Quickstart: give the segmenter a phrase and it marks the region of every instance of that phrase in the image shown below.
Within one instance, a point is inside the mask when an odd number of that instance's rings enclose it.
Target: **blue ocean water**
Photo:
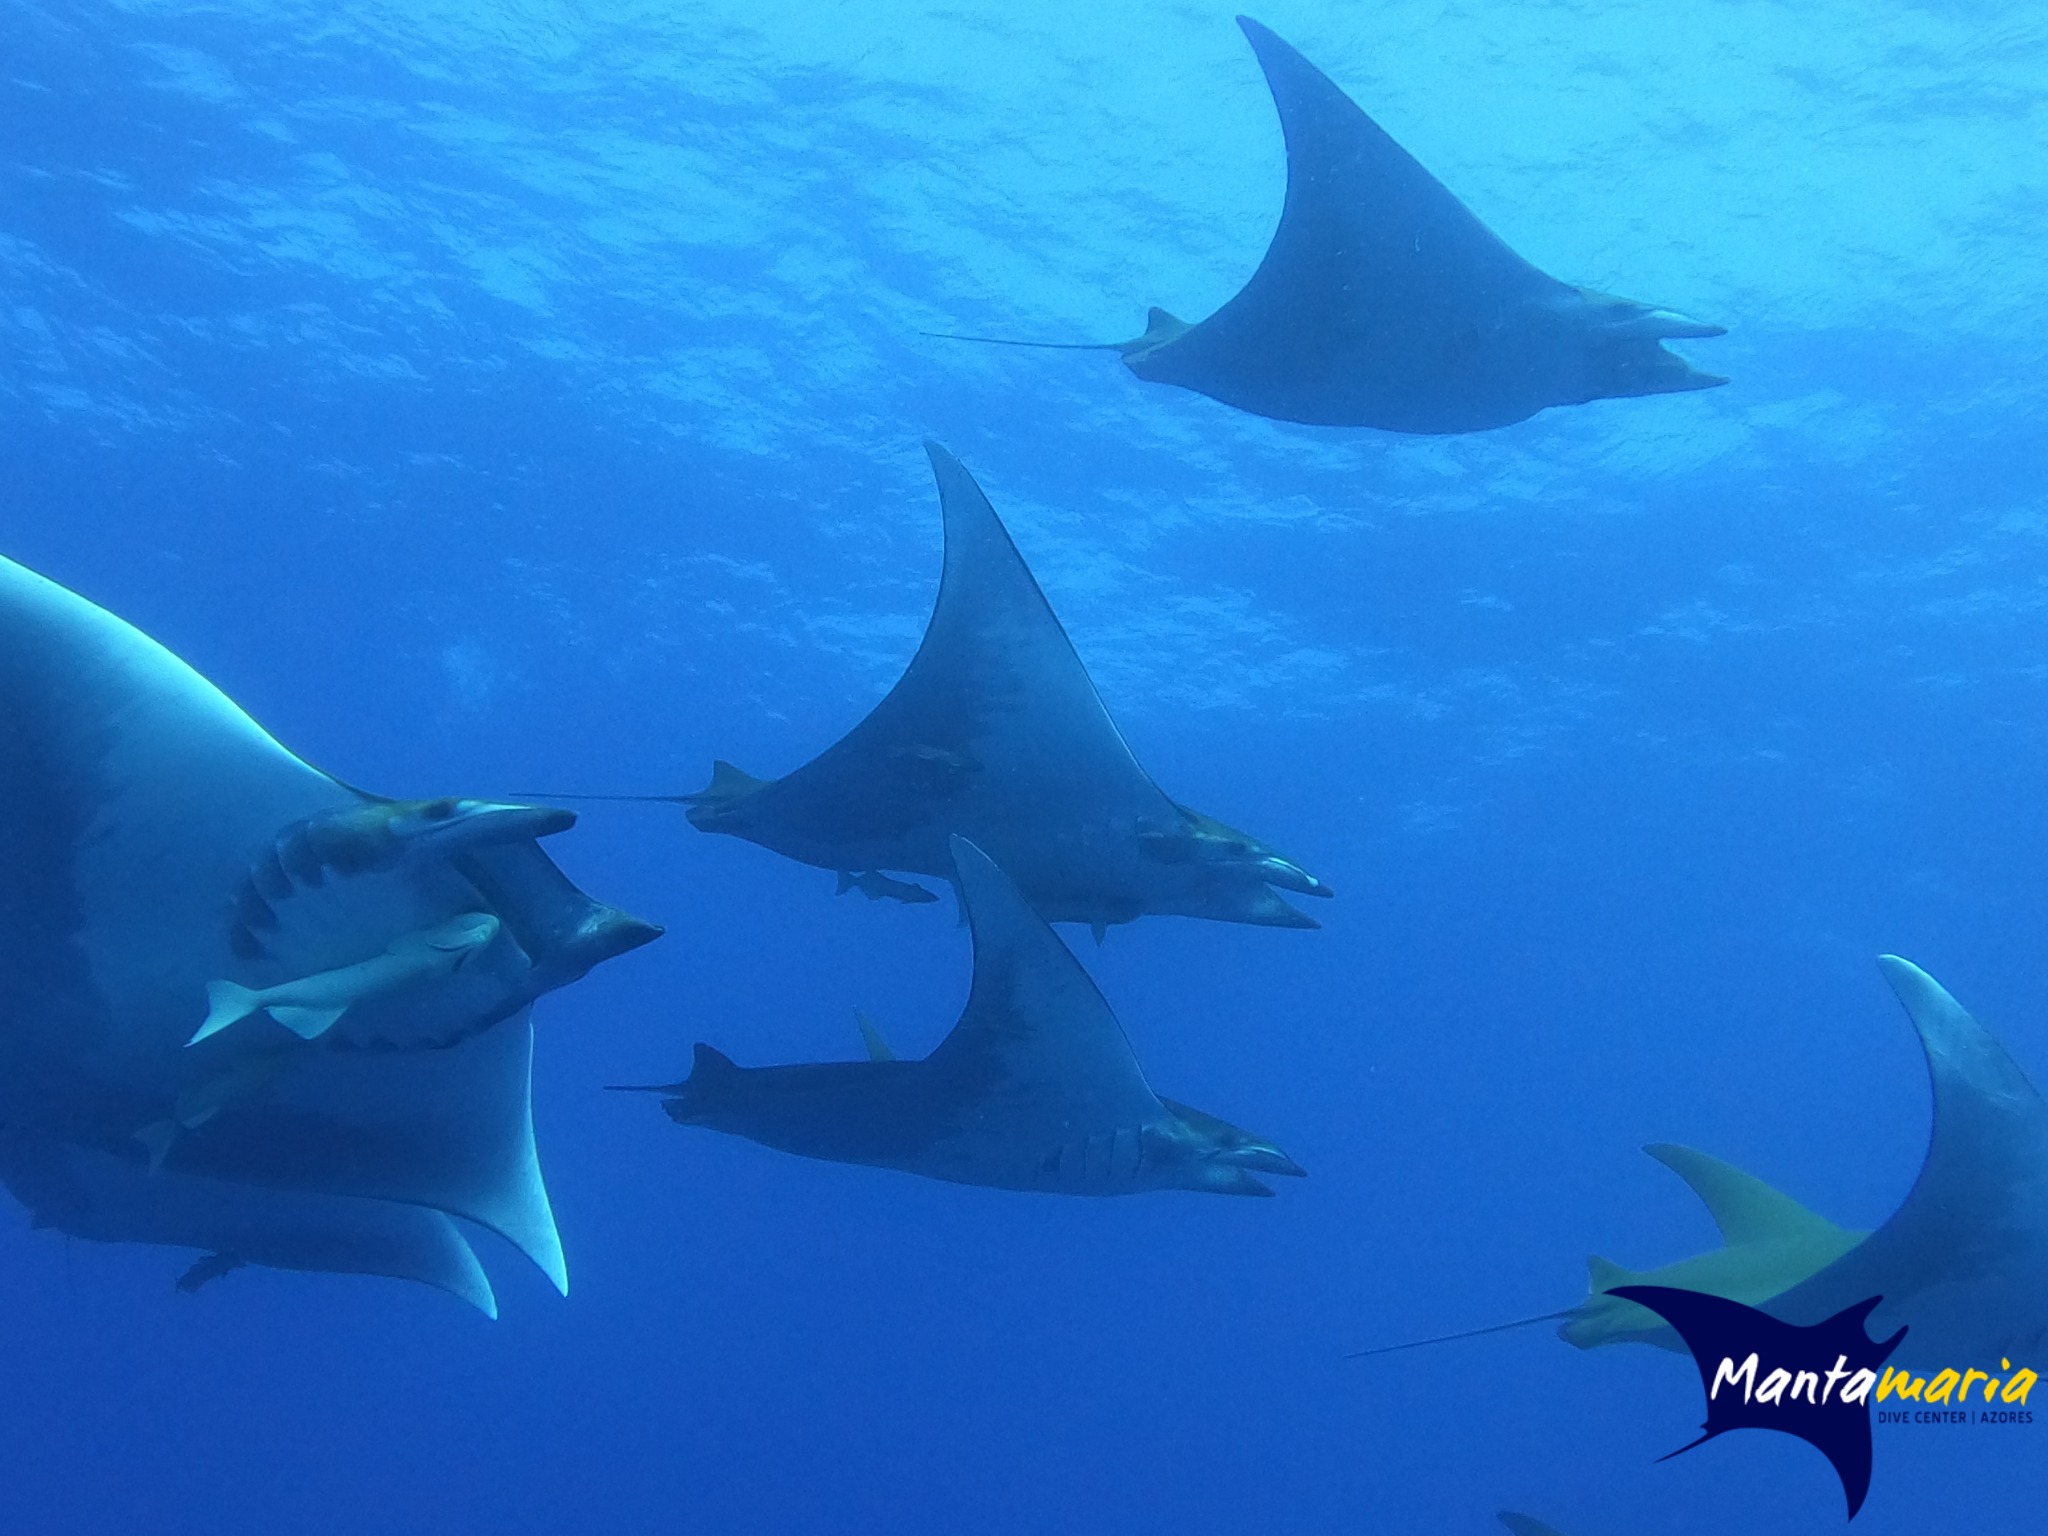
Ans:
[[[965,996],[968,948],[949,911],[832,899],[830,876],[688,828],[669,806],[595,808],[551,848],[585,889],[669,926],[667,938],[542,1001],[534,1111],[574,1285],[565,1302],[507,1249],[488,1251],[503,1319],[398,1283],[245,1270],[187,1297],[173,1252],[86,1244],[4,1220],[0,1521],[29,1532],[1485,1532],[1505,1505],[1584,1536],[1832,1529],[1841,1493],[1822,1458],[1785,1437],[1740,1435],[1659,1466],[1701,1417],[1690,1365],[1645,1348],[1579,1354],[1540,1329],[1369,1362],[1343,1350],[1572,1305],[1589,1250],[1644,1267],[1707,1247],[1711,1225],[1640,1143],[1678,1139],[1730,1158],[1847,1225],[1876,1225],[1910,1185],[1926,1140],[1925,1069],[1871,957],[1912,956],[2047,1077],[2047,585],[2048,23],[2026,3],[1278,3],[1264,13],[1519,250],[1550,272],[1731,326],[1687,351],[1729,388],[1551,411],[1510,429],[1444,440],[1286,427],[1132,380],[1109,357],[974,350],[921,329],[1107,338],[1135,334],[1145,304],[1205,315],[1253,270],[1280,206],[1282,149],[1270,99],[1226,9],[1069,3],[217,3],[0,0],[0,548],[162,638],[314,764],[391,794],[697,789],[714,755],[780,774],[860,719],[914,649],[938,578],[938,513],[918,440],[942,440],[982,478],[1138,753],[1175,796],[1258,832],[1337,887],[1314,935],[1152,919],[1082,951],[1160,1088],[1271,1135],[1311,1171],[1272,1201],[1035,1199],[779,1157],[598,1090],[679,1075],[699,1037],[748,1062],[853,1057],[858,1005],[907,1053],[943,1035]],[[2041,1430],[1881,1432],[1864,1532],[2027,1526],[2048,1486]]]

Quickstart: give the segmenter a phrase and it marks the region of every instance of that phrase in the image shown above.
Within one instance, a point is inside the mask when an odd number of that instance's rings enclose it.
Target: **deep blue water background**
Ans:
[[[829,876],[690,829],[667,807],[595,809],[552,850],[586,889],[669,926],[669,937],[541,1004],[535,1113],[574,1282],[569,1300],[496,1248],[502,1322],[398,1283],[247,1271],[185,1297],[173,1252],[74,1243],[10,1217],[0,1241],[0,1522],[44,1532],[1484,1532],[1504,1504],[1586,1536],[1834,1529],[1841,1497],[1820,1457],[1780,1436],[1740,1436],[1660,1466],[1701,1413],[1690,1365],[1642,1348],[1579,1355],[1540,1330],[1367,1363],[1341,1350],[1572,1304],[1588,1250],[1647,1267],[1707,1245],[1705,1214],[1637,1145],[1675,1138],[1731,1158],[1846,1224],[1878,1223],[1912,1181],[1928,1122],[1919,1052],[1869,960],[1888,949],[1920,961],[2046,1076],[2048,504],[2043,504],[2048,36],[2033,4],[1283,3],[1262,11],[1532,260],[1557,274],[1732,325],[1689,354],[1736,381],[1711,394],[1595,404],[1477,437],[1435,440],[1285,428],[1129,379],[1110,359],[925,342],[920,327],[1105,338],[1134,333],[1147,302],[1204,315],[1251,272],[1280,203],[1279,132],[1255,64],[1223,9],[1161,4],[223,4],[0,0],[0,547],[162,638],[315,764],[388,793],[698,788],[713,754],[780,774],[860,718],[914,648],[937,580],[938,516],[917,439],[939,437],[983,478],[1143,760],[1174,795],[1267,837],[1338,888],[1316,935],[1149,920],[1084,953],[1160,1088],[1272,1135],[1312,1171],[1273,1200],[1059,1201],[940,1186],[685,1132],[601,1084],[677,1075],[697,1037],[753,1062],[853,1055],[858,1004],[906,1051],[937,1040],[965,997],[968,949],[949,912],[833,900]],[[1881,1433],[1866,1533],[2035,1519],[2048,1479],[2041,1430]]]

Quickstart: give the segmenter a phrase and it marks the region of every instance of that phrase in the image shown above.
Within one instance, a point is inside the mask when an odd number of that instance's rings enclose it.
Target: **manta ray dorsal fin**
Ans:
[[[856,1021],[869,1061],[880,1062],[895,1061],[897,1057],[864,1011],[856,1009]]]
[[[1287,185],[1280,222],[1262,264],[1243,290],[1199,329],[1208,330],[1225,316],[1250,328],[1285,318],[1292,329],[1319,315],[1329,325],[1352,325],[1379,312],[1395,321],[1420,301],[1435,309],[1446,289],[1478,289],[1504,296],[1571,291],[1515,253],[1299,51],[1260,23],[1242,15],[1237,19],[1258,57],[1281,120],[1287,155]]]
[[[1131,1128],[1163,1118],[1166,1112],[1145,1079],[1122,1028],[1084,969],[1046,923],[1030,908],[1009,878],[971,842],[956,836],[950,841],[972,933],[975,966],[968,1002],[956,1026],[927,1059],[938,1069],[959,1070],[963,1079],[981,1080],[990,1065],[998,1072],[993,1090],[1020,1131],[1051,1128],[1061,1142],[1100,1131]]]
[[[1839,1237],[1844,1234],[1835,1225],[1755,1177],[1701,1151],[1675,1144],[1650,1144],[1643,1149],[1682,1178],[1702,1200],[1728,1246],[1779,1243],[1798,1239]]]
[[[1620,1285],[1630,1283],[1639,1278],[1636,1274],[1598,1255],[1589,1255],[1587,1260],[1589,1293],[1597,1295]]]

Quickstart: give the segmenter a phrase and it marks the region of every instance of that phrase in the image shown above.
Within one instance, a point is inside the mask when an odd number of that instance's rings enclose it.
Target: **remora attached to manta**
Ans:
[[[969,999],[953,1031],[923,1060],[898,1061],[862,1017],[869,1060],[744,1068],[700,1043],[688,1079],[638,1090],[662,1094],[668,1116],[806,1157],[889,1168],[942,1180],[1012,1190],[1082,1195],[1117,1195],[1172,1188],[1246,1195],[1272,1194],[1256,1174],[1301,1175],[1304,1171],[1274,1145],[1216,1118],[1153,1093],[1118,1022],[1085,970],[1000,869],[967,840],[955,836],[951,845],[975,954]]]
[[[121,620],[20,566],[0,559],[0,1002],[0,1175],[41,1224],[97,1239],[186,1245],[259,1265],[393,1275],[439,1286],[493,1311],[490,1289],[453,1217],[499,1232],[565,1290],[566,1269],[535,1153],[529,1103],[530,1003],[660,931],[583,895],[534,841],[574,822],[566,811],[465,800],[389,801],[353,789],[297,760],[192,668]],[[234,1012],[253,993],[257,1007],[207,1033],[209,989]],[[414,942],[456,944],[429,961],[401,955]]]
[[[987,851],[1045,918],[1103,928],[1150,914],[1173,914],[1286,927],[1318,926],[1272,890],[1329,896],[1329,887],[1261,842],[1170,799],[1139,764],[1109,715],[1069,639],[989,502],[965,468],[936,443],[926,443],[944,510],[944,567],[935,609],[919,649],[892,691],[838,743],[779,780],[762,781],[720,762],[707,790],[680,799],[696,828],[742,837],[801,862],[839,872],[893,869],[950,879],[954,866],[947,840],[958,833]]]
[[[1286,145],[1287,185],[1281,220],[1258,270],[1238,293],[1207,319],[1192,325],[1154,307],[1144,335],[1119,343],[1044,343],[933,332],[954,339],[1059,349],[1116,351],[1139,379],[1186,388],[1255,415],[1312,425],[1372,427],[1417,435],[1467,432],[1509,425],[1550,406],[1707,388],[1726,382],[1663,348],[1662,340],[1719,336],[1726,328],[1554,279],[1516,254],[1297,50],[1259,23],[1242,15],[1237,20],[1256,51],[1279,114]]]

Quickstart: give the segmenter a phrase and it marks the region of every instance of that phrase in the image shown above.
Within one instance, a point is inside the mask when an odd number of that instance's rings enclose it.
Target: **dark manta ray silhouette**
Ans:
[[[1302,55],[1263,25],[1242,15],[1237,19],[1259,57],[1281,119],[1287,153],[1287,187],[1280,223],[1262,263],[1243,289],[1208,319],[1192,325],[1154,307],[1144,335],[1121,343],[1038,343],[940,333],[954,339],[1118,352],[1137,378],[1189,389],[1253,414],[1314,426],[1364,426],[1422,435],[1504,427],[1550,406],[1712,387],[1727,380],[1700,371],[1660,345],[1664,339],[1713,337],[1726,331],[1676,313],[1560,282],[1519,257]]]
[[[566,1290],[562,1252],[536,1159],[529,1106],[530,1003],[660,932],[578,891],[535,841],[574,822],[568,811],[455,799],[393,801],[359,792],[298,760],[186,663],[111,614],[16,564],[0,559],[0,1177],[40,1224],[92,1239],[185,1246],[263,1266],[383,1274],[438,1285],[492,1312],[491,1290],[455,1219],[499,1232]]]
[[[1665,1286],[1622,1286],[1614,1294],[1663,1316],[1681,1336],[1693,1357],[1709,1401],[1702,1436],[1659,1460],[1667,1460],[1740,1428],[1766,1428],[1793,1435],[1819,1449],[1838,1473],[1851,1520],[1865,1501],[1873,1468],[1869,1397],[1878,1372],[1906,1335],[1904,1327],[1881,1342],[1867,1336],[1866,1320],[1882,1298],[1868,1297],[1811,1326],[1795,1326],[1727,1298]]]
[[[1166,796],[1137,762],[1108,713],[1062,627],[977,483],[944,448],[928,443],[944,516],[944,572],[925,638],[902,678],[868,716],[826,752],[777,781],[762,781],[720,762],[706,791],[680,798],[698,829],[739,836],[799,861],[838,872],[894,869],[946,879],[954,870],[947,840],[957,832],[985,848],[1047,920],[1086,923],[1098,930],[1148,914],[1174,914],[1305,929],[1318,926],[1270,888],[1327,897],[1329,887],[1261,843]]]
[[[1878,963],[1920,1038],[1933,1092],[1933,1123],[1926,1156],[1915,1183],[1895,1213],[1864,1241],[1813,1277],[1762,1304],[1767,1311],[1790,1322],[1813,1322],[1870,1295],[1884,1296],[1874,1327],[1911,1326],[1898,1362],[1905,1367],[1993,1366],[2005,1358],[2038,1370],[2048,1335],[2048,1104],[2006,1050],[1928,974],[1901,957],[1886,955]]]
[[[1116,1195],[1171,1188],[1270,1196],[1258,1173],[1300,1176],[1304,1171],[1275,1146],[1212,1116],[1156,1095],[1147,1083],[1120,1025],[1078,961],[985,854],[956,836],[957,879],[972,933],[975,969],[967,1005],[951,1033],[922,1061],[896,1060],[863,1018],[870,1060],[742,1068],[706,1044],[697,1044],[691,1075],[681,1082],[638,1089],[665,1095],[664,1110],[679,1124],[705,1126],[806,1157],[890,1168],[948,1181],[1006,1189],[1081,1195]]]

